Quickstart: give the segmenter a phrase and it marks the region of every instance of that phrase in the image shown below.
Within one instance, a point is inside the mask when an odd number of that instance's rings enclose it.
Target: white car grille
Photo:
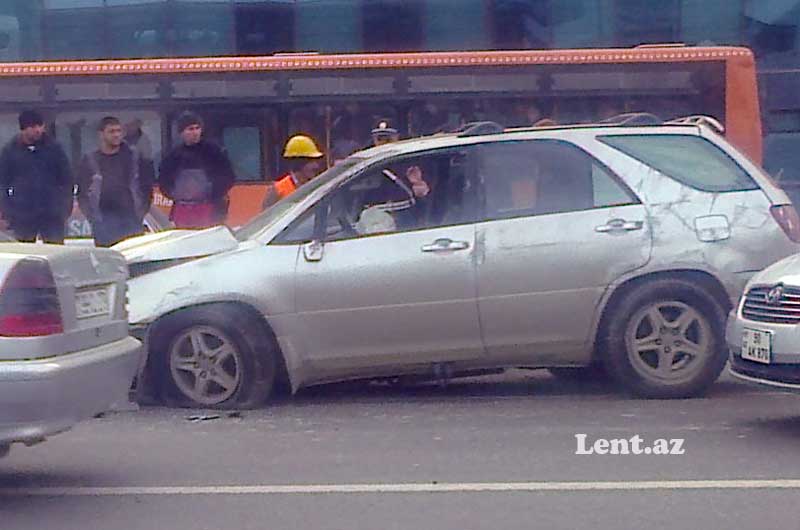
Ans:
[[[772,287],[756,287],[747,292],[742,310],[742,316],[749,320],[764,322],[787,324],[795,324],[800,323],[800,288],[786,287],[780,284]]]

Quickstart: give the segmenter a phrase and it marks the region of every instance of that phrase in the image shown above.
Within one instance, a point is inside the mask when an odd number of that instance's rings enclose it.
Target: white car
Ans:
[[[753,277],[746,287],[743,297],[729,317],[726,335],[730,351],[731,373],[738,378],[771,386],[800,390],[800,311],[800,253],[781,260]]]
[[[126,299],[127,266],[122,256],[111,250],[3,242],[0,246],[0,456],[6,456],[12,443],[35,444],[52,435],[65,431],[81,420],[90,418],[113,407],[127,405],[129,389],[141,361],[141,343],[128,334]]]

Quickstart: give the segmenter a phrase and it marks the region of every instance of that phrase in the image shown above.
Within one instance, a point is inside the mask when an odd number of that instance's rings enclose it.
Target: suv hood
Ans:
[[[223,225],[202,230],[173,230],[155,233],[129,239],[115,245],[113,249],[122,253],[129,264],[207,256],[224,252],[237,248],[239,243],[228,228]]]

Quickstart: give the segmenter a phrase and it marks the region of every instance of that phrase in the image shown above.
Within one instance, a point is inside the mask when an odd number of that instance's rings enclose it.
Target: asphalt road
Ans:
[[[236,414],[155,408],[112,414],[87,422],[34,448],[15,447],[9,457],[0,461],[0,525],[2,529],[289,529],[482,529],[581,528],[604,529],[800,528],[800,395],[743,386],[725,376],[704,400],[644,401],[625,398],[604,385],[564,385],[543,372],[518,372],[509,375],[453,383],[444,389],[430,385],[400,388],[351,384],[316,388],[263,409]],[[589,448],[599,439],[626,439],[638,435],[648,448],[658,439],[683,439],[683,455],[577,455],[576,434],[585,434]]]

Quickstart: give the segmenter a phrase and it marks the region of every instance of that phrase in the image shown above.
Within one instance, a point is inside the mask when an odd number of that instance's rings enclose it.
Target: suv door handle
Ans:
[[[421,246],[421,252],[431,252],[454,251],[469,249],[469,243],[465,241],[454,241],[448,238],[440,238],[429,244]]]
[[[595,231],[599,233],[605,233],[622,232],[640,230],[643,228],[643,221],[627,221],[623,219],[612,219],[605,225],[595,227]]]

